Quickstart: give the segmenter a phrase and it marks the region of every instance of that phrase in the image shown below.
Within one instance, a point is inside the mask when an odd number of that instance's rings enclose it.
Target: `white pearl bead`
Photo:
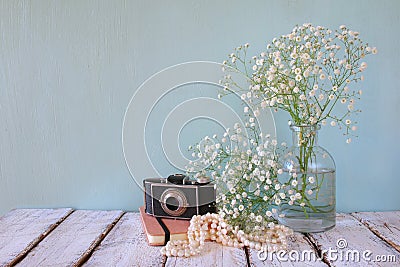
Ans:
[[[223,217],[217,214],[211,214],[207,213],[206,215],[193,216],[187,233],[188,240],[169,241],[166,246],[160,249],[160,253],[169,257],[173,256],[184,257],[189,257],[201,253],[204,248],[206,238],[208,238],[222,244],[237,248],[242,248],[245,246],[258,250],[262,249],[266,251],[275,251],[287,248],[287,237],[293,234],[293,231],[289,228],[282,225],[273,225],[269,228],[265,228],[264,226],[256,226],[250,234],[246,233],[237,226],[233,227],[225,221]]]
[[[253,239],[253,234],[250,233],[248,236],[248,238],[251,242]]]
[[[249,243],[249,247],[252,249],[254,249],[255,245],[256,244],[252,241]]]
[[[185,257],[189,257],[190,255],[190,250],[186,249],[185,250],[185,254],[184,252]]]
[[[177,251],[174,247],[174,249],[171,249],[171,255],[173,256],[177,256]]]

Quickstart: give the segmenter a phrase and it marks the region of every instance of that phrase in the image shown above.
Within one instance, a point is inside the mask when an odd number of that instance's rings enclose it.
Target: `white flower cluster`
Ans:
[[[267,107],[287,111],[296,125],[312,125],[317,124],[337,126],[345,128],[345,134],[351,134],[357,129],[356,122],[350,119],[350,115],[361,111],[354,106],[362,94],[362,90],[353,90],[349,87],[351,83],[364,80],[362,73],[367,67],[367,63],[361,61],[367,54],[377,54],[377,49],[364,44],[359,37],[359,33],[351,30],[343,25],[336,31],[307,23],[296,27],[289,34],[273,39],[272,43],[267,45],[267,50],[249,60],[246,59],[248,44],[239,47],[229,56],[230,60],[224,62],[226,72],[240,72],[251,82],[249,88],[240,88],[229,73],[222,82],[227,93],[232,92],[239,93],[243,99],[252,104],[256,113]],[[338,114],[333,113],[335,107],[339,102],[345,107],[337,109]]]
[[[282,173],[277,160],[277,142],[268,135],[262,135],[254,122],[254,118],[250,117],[243,127],[237,122],[232,129],[227,129],[220,141],[216,135],[211,138],[207,136],[193,149],[193,156],[198,159],[189,163],[188,172],[197,172],[196,175],[210,175],[216,183],[218,192],[217,201],[220,214],[232,224],[249,233],[255,230],[263,230],[274,226],[274,216],[277,212],[276,208],[287,195],[281,191],[286,187],[278,181],[278,175]]]

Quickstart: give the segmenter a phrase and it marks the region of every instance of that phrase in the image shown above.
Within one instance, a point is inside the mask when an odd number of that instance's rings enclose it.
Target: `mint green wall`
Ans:
[[[320,143],[330,151],[336,160],[338,210],[346,212],[361,210],[387,210],[400,209],[400,186],[399,170],[400,95],[399,84],[400,56],[399,17],[400,1],[350,1],[346,0],[324,1],[291,0],[263,1],[115,1],[16,1],[2,0],[0,4],[0,213],[19,207],[69,207],[91,209],[113,209],[136,210],[142,203],[142,192],[132,180],[126,167],[122,151],[121,138],[123,115],[133,93],[148,77],[166,67],[179,63],[195,60],[222,62],[233,47],[247,42],[251,43],[254,51],[260,51],[264,45],[274,37],[289,32],[295,24],[306,22],[336,28],[343,23],[360,32],[363,38],[379,49],[379,54],[368,59],[362,106],[363,112],[359,117],[360,137],[350,145],[346,145],[340,133],[326,127],[321,133]],[[277,132],[280,139],[289,137],[285,115],[279,114],[275,117],[277,124]],[[162,155],[150,152],[156,161],[161,161]],[[199,95],[209,93],[199,89]],[[161,172],[168,174],[168,167]],[[188,137],[183,136],[183,144]]]

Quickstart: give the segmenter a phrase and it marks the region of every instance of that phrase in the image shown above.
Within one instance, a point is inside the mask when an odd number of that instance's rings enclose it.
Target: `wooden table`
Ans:
[[[289,240],[289,252],[285,255],[273,255],[272,259],[260,260],[257,255],[257,251],[250,249],[237,249],[210,242],[206,245],[206,251],[200,256],[188,258],[162,257],[159,251],[160,247],[152,247],[147,244],[140,220],[139,213],[116,211],[104,211],[76,210],[68,209],[20,209],[14,210],[0,218],[0,266],[148,266],[255,266],[396,266],[400,266],[400,211],[390,212],[365,212],[337,215],[337,226],[332,230],[322,233],[305,235],[297,233]],[[343,255],[350,255],[342,258],[329,257],[325,252],[323,259],[318,261],[295,261],[296,252],[309,251],[321,256],[323,250],[328,250],[335,249]],[[354,251],[360,252],[360,261],[356,262],[356,255],[351,259]],[[380,262],[372,261],[362,257],[364,252],[372,260],[380,259]],[[363,251],[370,250],[371,254]]]

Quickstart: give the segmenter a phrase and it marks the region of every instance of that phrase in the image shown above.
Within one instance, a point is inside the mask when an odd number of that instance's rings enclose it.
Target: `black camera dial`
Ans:
[[[185,175],[183,174],[174,174],[169,176],[168,175],[167,181],[171,183],[179,185],[184,184],[184,180],[190,179]]]

